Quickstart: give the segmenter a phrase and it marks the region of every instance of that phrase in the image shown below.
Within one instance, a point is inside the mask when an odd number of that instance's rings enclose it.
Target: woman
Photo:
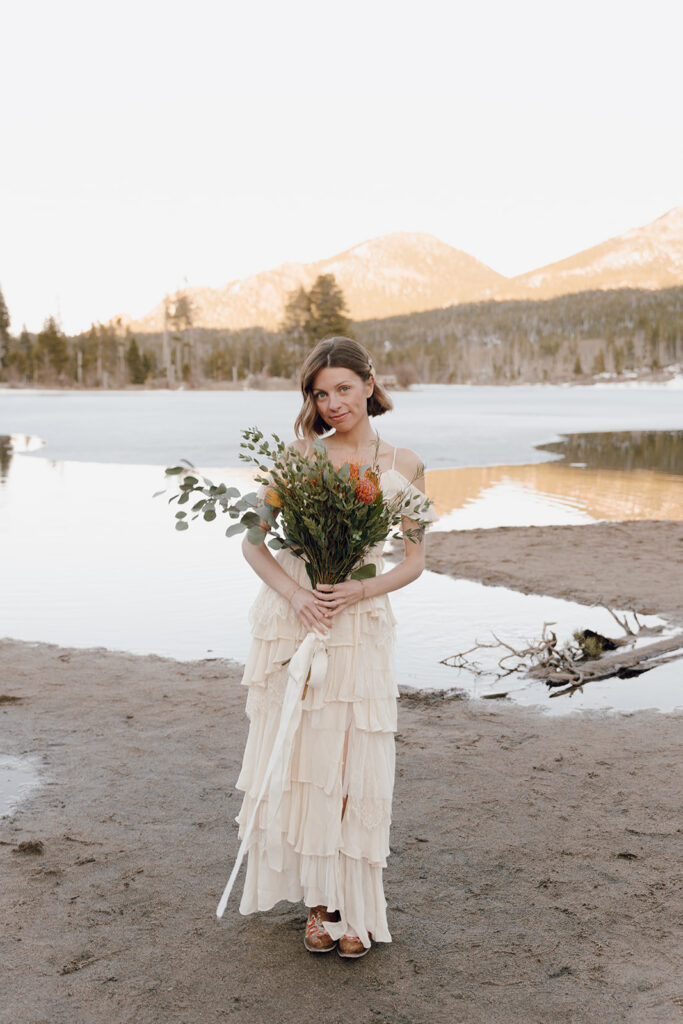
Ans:
[[[327,632],[328,667],[323,687],[307,692],[280,806],[269,813],[266,799],[258,809],[257,826],[249,842],[248,865],[240,913],[270,909],[278,900],[303,901],[310,909],[303,943],[313,954],[337,950],[342,957],[356,958],[367,954],[372,940],[390,942],[381,874],[388,855],[394,772],[394,742],[398,693],[393,664],[393,617],[387,595],[418,578],[424,568],[424,546],[421,538],[406,541],[403,561],[384,573],[380,544],[366,558],[378,566],[375,578],[310,588],[303,561],[283,548],[275,558],[265,544],[243,543],[244,556],[264,583],[249,616],[254,636],[242,683],[249,688],[246,709],[251,724],[237,787],[246,793],[238,819],[241,836],[254,808],[278,727],[289,661],[308,631]],[[412,451],[395,448],[377,436],[368,419],[392,409],[392,401],[374,378],[373,364],[365,348],[353,340],[337,337],[318,342],[301,369],[302,408],[294,426],[298,439],[291,445],[304,455],[311,453],[313,440],[324,434],[329,456],[336,467],[345,462],[378,465],[384,495],[425,488],[420,461]],[[404,529],[416,525],[404,519]]]

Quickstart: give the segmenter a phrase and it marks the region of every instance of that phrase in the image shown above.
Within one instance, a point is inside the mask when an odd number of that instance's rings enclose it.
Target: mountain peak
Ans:
[[[237,329],[255,326],[276,329],[283,319],[285,306],[290,293],[300,287],[309,288],[320,274],[332,273],[343,291],[352,320],[371,319],[404,314],[490,297],[505,278],[471,256],[424,232],[395,232],[367,240],[329,258],[310,264],[288,263],[227,284],[221,288],[188,288],[193,304],[196,326]],[[163,329],[163,302],[141,320],[128,323],[132,330],[157,331]]]
[[[647,225],[630,230],[589,249],[515,278],[506,278],[467,253],[457,249],[428,232],[394,232],[366,240],[331,257],[310,264],[290,263],[228,283],[220,288],[193,287],[187,290],[192,302],[196,327],[236,329],[258,326],[276,330],[282,321],[288,296],[299,287],[310,288],[318,275],[333,273],[344,294],[352,320],[378,319],[489,299],[544,299],[580,291],[626,287],[659,289],[683,284],[683,206],[673,208]],[[139,321],[128,321],[131,329],[145,332],[163,330],[164,302]]]

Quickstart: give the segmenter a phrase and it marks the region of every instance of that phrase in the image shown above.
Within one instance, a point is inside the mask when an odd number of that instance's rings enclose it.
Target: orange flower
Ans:
[[[281,508],[283,503],[282,498],[278,491],[271,487],[266,491],[265,498],[266,503],[276,508]]]
[[[361,465],[352,461],[349,465],[350,469],[349,476],[349,482],[357,481],[355,495],[357,500],[361,501],[368,504],[374,501],[379,491],[379,478],[377,474],[367,467],[361,479],[360,473]],[[335,468],[340,470],[341,466]]]
[[[376,474],[372,470],[367,469],[364,474],[362,479],[359,479],[355,490],[356,499],[370,505],[376,499],[379,492],[379,480]]]
[[[376,485],[367,479],[358,482],[355,493],[358,500],[368,504],[372,503],[376,498],[378,493]]]

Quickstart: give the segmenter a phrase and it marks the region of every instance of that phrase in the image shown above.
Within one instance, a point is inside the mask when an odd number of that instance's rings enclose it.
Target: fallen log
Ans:
[[[604,657],[599,660],[584,663],[581,667],[582,678],[579,682],[560,678],[560,674],[545,677],[544,681],[551,687],[558,687],[569,681],[562,689],[556,689],[549,697],[555,697],[572,693],[586,684],[614,677],[626,678],[643,673],[661,665],[683,657],[683,635],[679,635],[642,648]],[[543,677],[536,666],[527,675]]]
[[[683,658],[683,633],[640,648],[632,648],[626,651],[622,649],[612,654],[605,654],[599,659],[579,663],[582,680],[576,682],[579,686],[588,681],[603,679],[617,674],[620,669],[632,668],[671,652],[679,650]],[[569,680],[562,672],[548,673],[547,666],[537,665],[528,670],[527,676],[542,678],[550,686],[561,685]]]

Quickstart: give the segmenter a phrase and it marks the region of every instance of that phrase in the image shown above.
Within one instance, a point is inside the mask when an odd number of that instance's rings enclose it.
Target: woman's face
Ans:
[[[363,418],[367,418],[367,399],[372,395],[374,384],[372,377],[366,382],[352,370],[341,367],[326,367],[318,372],[314,380],[312,393],[318,412],[324,421],[341,433],[348,431],[358,424]]]

